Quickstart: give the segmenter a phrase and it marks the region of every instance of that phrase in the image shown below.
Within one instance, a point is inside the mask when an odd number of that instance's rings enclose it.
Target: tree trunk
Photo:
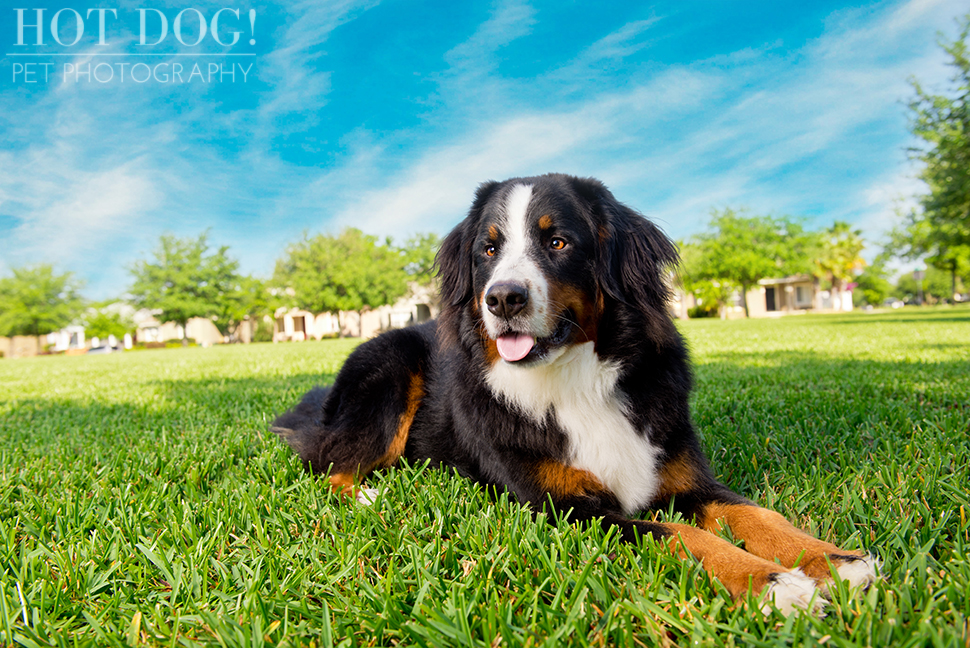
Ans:
[[[951,262],[950,271],[951,269],[951,284],[950,301],[952,304],[955,300],[955,297],[957,293],[956,283],[957,279],[957,263],[955,258]]]
[[[363,322],[362,315],[363,311],[359,310],[358,312],[357,310],[358,316],[358,337],[362,339],[363,335],[362,334],[362,328]]]
[[[187,329],[187,321],[180,323],[182,329],[182,333],[181,344],[183,348],[188,346]]]
[[[750,318],[748,304],[747,299],[748,285],[742,284],[741,288],[742,294],[742,304],[744,309],[745,319]]]

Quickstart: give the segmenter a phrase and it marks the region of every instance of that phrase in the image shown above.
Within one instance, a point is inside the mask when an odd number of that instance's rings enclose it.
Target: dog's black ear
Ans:
[[[666,309],[670,298],[670,276],[679,259],[676,247],[662,231],[642,215],[619,202],[602,183],[591,179],[574,179],[574,188],[591,205],[597,225],[599,243],[596,268],[598,282],[604,293],[613,299],[649,316],[654,315],[669,320]]]
[[[439,327],[448,330],[457,326],[458,316],[462,308],[472,297],[473,288],[472,267],[472,246],[485,204],[499,186],[498,182],[490,181],[479,186],[474,201],[467,217],[446,236],[436,256],[435,263],[437,270],[442,310],[439,319]]]
[[[472,253],[471,248],[484,206],[500,183],[489,181],[479,186],[474,201],[467,217],[446,236],[436,256],[435,262],[440,289],[442,307],[459,306],[465,303],[471,297],[472,287]]]
[[[437,271],[442,308],[447,309],[462,304],[469,298],[472,288],[470,245],[466,232],[467,219],[458,224],[445,238],[436,255],[435,264]]]

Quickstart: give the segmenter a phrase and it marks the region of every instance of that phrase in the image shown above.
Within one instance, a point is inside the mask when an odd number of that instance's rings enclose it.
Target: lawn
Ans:
[[[267,429],[269,422],[313,384],[330,381],[355,342],[342,341],[146,351],[104,356],[56,357],[0,361],[0,644],[83,646],[436,645],[454,646],[687,645],[969,646],[970,638],[970,308],[906,310],[900,312],[742,321],[692,321],[682,324],[696,363],[695,419],[718,476],[736,490],[779,511],[812,533],[852,548],[869,548],[883,560],[883,579],[858,598],[838,590],[826,617],[763,615],[735,602],[695,564],[679,561],[652,547],[621,545],[596,527],[546,525],[503,496],[496,501],[452,474],[406,466],[374,478],[384,494],[373,507],[338,505]]]

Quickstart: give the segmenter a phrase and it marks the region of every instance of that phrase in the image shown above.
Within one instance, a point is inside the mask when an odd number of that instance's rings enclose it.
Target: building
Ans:
[[[84,326],[78,325],[72,325],[53,333],[46,335],[47,343],[51,350],[58,353],[73,350],[87,349],[87,342],[91,341],[86,339]]]
[[[821,290],[811,275],[801,274],[787,277],[764,279],[758,282],[758,287],[748,291],[748,311],[751,317],[768,317],[803,312],[813,312],[820,313],[827,312],[846,313],[852,310],[852,290]]]
[[[161,343],[173,340],[181,340],[183,336],[183,327],[173,322],[160,322],[149,309],[141,309],[134,314],[133,318],[136,324],[136,340],[140,343]],[[193,340],[198,344],[205,346],[222,343],[226,340],[212,321],[204,318],[193,318],[187,322],[184,332],[184,336]]]
[[[839,291],[820,290],[813,277],[807,273],[780,278],[768,278],[760,280],[757,286],[748,291],[746,296],[749,316],[753,318],[782,316],[791,314],[848,312],[853,310],[853,295],[851,289]],[[670,306],[671,312],[675,317],[686,318],[687,310],[698,305],[693,295],[677,290]],[[722,319],[733,319],[745,317],[740,291],[736,291],[727,305],[722,307],[719,312]]]
[[[788,314],[810,312],[849,312],[853,310],[853,297],[851,289],[839,291],[829,290],[820,290],[812,276],[807,274],[801,274],[782,278],[768,278],[760,280],[758,286],[747,293],[748,310],[751,317],[768,317]]]
[[[394,304],[367,310],[361,313],[350,311],[315,313],[299,309],[281,309],[277,311],[273,342],[288,341],[300,341],[330,337],[360,337],[368,339],[386,330],[401,328],[433,319],[438,313],[433,290],[429,287],[414,284],[411,288],[410,295],[399,300]]]

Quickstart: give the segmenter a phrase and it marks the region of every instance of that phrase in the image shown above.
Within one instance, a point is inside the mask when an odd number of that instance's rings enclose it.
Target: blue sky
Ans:
[[[746,207],[757,213],[803,215],[814,228],[849,220],[874,242],[891,225],[898,202],[920,190],[905,148],[911,144],[905,107],[912,77],[942,91],[950,73],[936,41],[938,31],[952,39],[965,2],[926,0],[849,4],[838,2],[649,2],[331,0],[240,4],[146,0],[99,3],[40,3],[43,45],[37,46],[37,13],[13,11],[32,4],[1,0],[0,16],[0,275],[19,265],[46,262],[85,279],[89,298],[111,298],[125,292],[131,262],[149,255],[162,232],[193,237],[208,228],[212,244],[229,246],[245,272],[267,277],[286,246],[307,231],[336,231],[348,225],[397,238],[425,230],[444,234],[462,218],[476,187],[485,180],[555,171],[599,177],[624,201],[653,219],[674,239],[702,231],[712,208]],[[89,5],[110,6],[101,46],[97,13],[84,17]],[[139,8],[146,8],[145,42],[140,44]],[[217,30],[222,46],[212,38],[211,20],[222,7]],[[208,27],[198,45],[200,14]],[[85,18],[79,40],[75,15]],[[161,14],[169,31],[161,42]],[[57,40],[50,32],[57,13]]]

